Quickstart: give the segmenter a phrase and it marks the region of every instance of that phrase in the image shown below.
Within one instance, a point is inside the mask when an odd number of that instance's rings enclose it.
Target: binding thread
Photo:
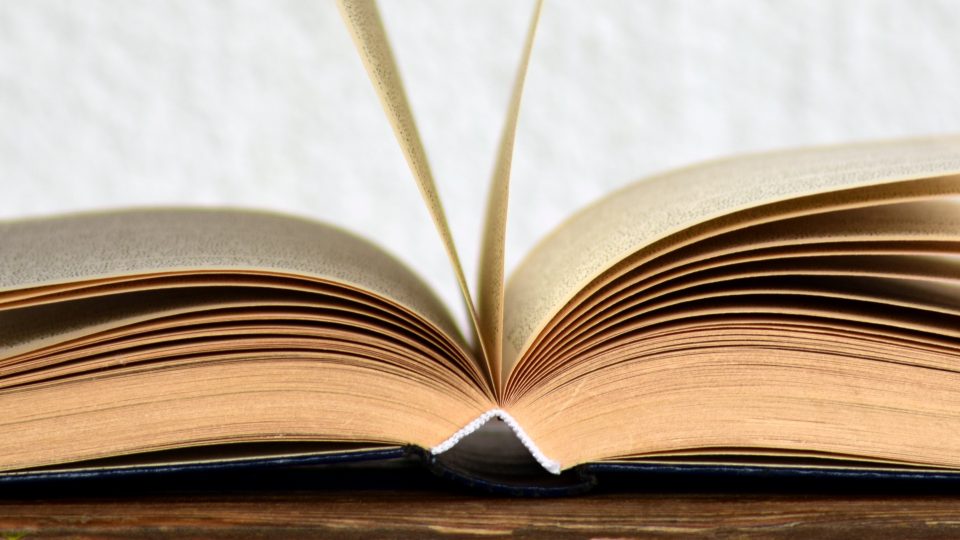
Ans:
[[[560,463],[549,458],[542,452],[514,418],[504,410],[498,408],[489,410],[470,422],[447,439],[430,450],[432,455],[438,455],[451,449],[464,438],[479,429],[493,418],[499,418],[510,428],[533,457],[544,469],[553,474],[559,475],[561,471]]]

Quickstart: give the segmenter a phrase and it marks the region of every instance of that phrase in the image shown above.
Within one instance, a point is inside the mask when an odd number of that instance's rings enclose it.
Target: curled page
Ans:
[[[960,135],[940,135],[920,138],[773,151],[716,160],[668,172],[636,182],[596,202],[571,217],[525,257],[506,286],[504,361],[507,374],[545,327],[576,295],[620,262],[666,238],[692,228],[751,208],[760,215],[763,207],[795,199],[904,182],[960,175]]]
[[[487,358],[497,388],[502,387],[503,369],[502,355],[504,311],[504,274],[505,242],[509,192],[509,184],[515,136],[522,93],[543,0],[538,0],[529,27],[520,63],[518,67],[502,133],[488,197],[480,257],[478,299],[480,334],[485,343]]]
[[[473,342],[479,345],[482,355],[487,356],[480,330],[476,308],[471,295],[445,214],[398,70],[376,5],[373,0],[338,0],[338,5],[391,126],[417,183],[451,262],[472,324]]]

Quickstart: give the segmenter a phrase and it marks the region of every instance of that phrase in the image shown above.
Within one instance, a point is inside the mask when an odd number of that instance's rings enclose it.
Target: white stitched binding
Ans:
[[[559,475],[561,471],[560,463],[545,456],[514,418],[502,409],[491,409],[469,423],[446,440],[431,449],[432,455],[437,455],[451,449],[465,437],[476,431],[493,418],[498,418],[507,424],[539,464],[550,473]]]

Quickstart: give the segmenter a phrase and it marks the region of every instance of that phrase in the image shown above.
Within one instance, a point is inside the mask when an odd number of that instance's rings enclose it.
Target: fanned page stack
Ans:
[[[504,240],[513,139],[539,8],[533,18],[521,60],[490,188],[479,286],[475,297],[466,281],[376,6],[371,2],[341,0],[341,11],[447,250],[471,319],[464,335],[427,285],[379,248],[349,233],[319,223],[268,213],[231,210],[165,209],[115,211],[0,223],[0,467],[5,478],[153,466],[321,456],[357,459],[414,448],[441,463],[487,422],[487,433],[502,434],[552,474],[596,463],[812,468],[946,473],[960,469],[960,186],[960,136],[949,136],[774,152],[709,162],[639,181],[577,213],[528,254],[509,281],[504,279]],[[458,460],[497,459],[498,443],[460,454]]]

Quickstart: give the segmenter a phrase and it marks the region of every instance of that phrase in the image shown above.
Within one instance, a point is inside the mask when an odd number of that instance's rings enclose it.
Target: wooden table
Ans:
[[[259,477],[182,483],[176,479],[160,482],[93,483],[38,488],[29,492],[5,493],[0,502],[0,538],[98,537],[175,538],[255,536],[268,538],[446,537],[514,535],[537,538],[580,537],[627,538],[693,535],[737,538],[756,537],[960,538],[960,497],[945,490],[931,492],[929,488],[860,485],[847,488],[812,484],[777,486],[771,485],[701,486],[688,482],[673,486],[669,481],[642,486],[606,486],[580,497],[545,499],[509,499],[466,491],[419,470],[384,477],[349,474],[336,477],[294,473],[287,477]]]
[[[427,491],[381,492],[348,491],[337,493],[275,493],[124,498],[11,501],[0,506],[0,528],[7,537],[42,538],[68,536],[153,538],[166,535],[174,538],[256,536],[275,538],[314,537],[425,537],[515,535],[538,538],[577,537],[667,537],[686,535],[730,537],[760,537],[957,538],[960,534],[958,499],[950,497],[838,497],[834,496],[601,494],[575,499],[506,500]]]

